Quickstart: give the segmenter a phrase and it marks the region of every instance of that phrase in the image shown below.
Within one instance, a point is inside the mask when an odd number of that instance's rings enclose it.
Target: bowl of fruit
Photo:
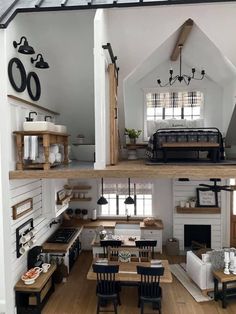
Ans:
[[[42,271],[42,268],[38,267],[35,267],[28,270],[28,271],[21,276],[21,278],[24,282],[26,285],[30,285],[34,283],[35,283],[35,281],[38,277]]]

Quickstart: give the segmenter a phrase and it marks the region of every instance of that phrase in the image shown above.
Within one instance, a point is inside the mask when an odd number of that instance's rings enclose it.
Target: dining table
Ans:
[[[153,262],[153,260],[149,261],[136,261],[126,262],[114,261],[104,260],[104,264],[102,263],[104,265],[119,265],[119,271],[116,275],[116,280],[121,282],[121,285],[123,282],[130,283],[136,283],[140,282],[141,278],[137,273],[137,266],[152,267],[158,267]],[[164,267],[164,272],[163,276],[160,277],[160,283],[172,283],[173,279],[172,280],[172,275],[169,267],[169,263],[168,260],[160,260],[160,264],[158,265],[160,268],[160,266]],[[95,258],[92,263],[87,274],[87,279],[90,280],[95,280],[97,279],[97,275],[93,272],[92,265],[95,263],[101,262],[101,259]]]

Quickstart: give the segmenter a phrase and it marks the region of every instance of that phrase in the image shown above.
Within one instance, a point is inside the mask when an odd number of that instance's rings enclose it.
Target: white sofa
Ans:
[[[212,271],[212,266],[210,262],[204,262],[191,251],[187,251],[187,257],[186,270],[189,277],[198,285],[201,290],[204,290],[213,289],[214,285]]]

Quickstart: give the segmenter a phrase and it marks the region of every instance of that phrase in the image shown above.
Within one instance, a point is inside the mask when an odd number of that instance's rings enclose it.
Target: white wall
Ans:
[[[117,55],[120,62],[120,71],[119,75],[121,82],[141,64],[148,58],[148,56],[164,43],[188,18],[192,18],[201,30],[226,58],[235,66],[236,60],[235,46],[232,41],[230,34],[236,25],[235,17],[236,7],[235,3],[221,3],[219,4],[196,4],[192,5],[149,7],[143,8],[134,8],[114,9],[109,11],[109,30],[112,40],[113,48]],[[122,89],[123,87],[120,83],[119,90],[119,106],[123,107],[124,96]],[[229,111],[224,107],[225,113],[222,118],[225,130],[227,127],[228,115]],[[232,108],[232,103],[230,103],[228,108]]]
[[[95,165],[94,165],[96,169],[101,169],[105,167],[105,165],[109,163],[110,155],[110,149],[109,110],[109,93],[108,76],[107,69],[109,62],[109,56],[107,52],[101,47],[109,42],[107,31],[108,31],[107,13],[103,10],[97,10],[94,21],[94,77],[95,99],[95,128],[96,150],[96,161]]]
[[[33,198],[33,210],[29,212],[23,216],[13,221],[12,213],[12,209],[10,208],[11,217],[10,221],[11,228],[10,237],[11,244],[9,248],[10,254],[10,261],[8,261],[11,268],[11,272],[9,273],[8,280],[11,286],[11,290],[7,292],[11,295],[11,300],[10,305],[14,307],[15,301],[13,288],[15,284],[20,278],[23,273],[27,270],[27,254],[22,255],[21,257],[17,258],[16,251],[16,229],[25,222],[31,218],[33,218],[33,223],[36,230],[35,241],[37,242],[33,245],[40,245],[54,232],[58,225],[53,225],[53,227],[49,228],[50,219],[47,219],[44,214],[44,210],[45,210],[42,206],[42,202],[44,197],[42,193],[42,180],[12,180],[10,183],[10,207],[16,204],[29,198]],[[13,311],[9,311],[9,313],[13,313]],[[25,227],[21,230],[24,231]]]
[[[129,129],[130,128],[143,129],[144,121],[144,113],[145,105],[144,107],[145,94],[148,90],[154,92],[177,91],[183,90],[184,91],[191,91],[195,90],[202,91],[204,95],[204,104],[203,115],[206,128],[207,127],[217,127],[222,131],[222,110],[223,88],[214,82],[205,77],[202,81],[195,81],[193,80],[189,86],[184,85],[177,82],[171,87],[167,88],[158,88],[156,83],[158,78],[162,79],[163,85],[168,79],[168,75],[170,67],[170,62],[166,62],[156,68],[149,74],[135,84],[131,84],[127,81],[125,91],[125,123]],[[191,68],[183,64],[183,73],[190,74],[191,72]],[[178,65],[173,65],[174,74],[179,74]],[[196,77],[200,77],[200,75],[196,73]],[[136,115],[132,114],[136,111]]]
[[[87,142],[94,143],[95,136],[94,115],[94,91],[93,42],[93,22],[95,11],[91,10],[86,11],[30,13],[18,14],[7,29],[7,55],[9,60],[13,57],[18,57],[23,63],[27,72],[34,71],[38,74],[41,83],[42,93],[38,103],[45,107],[53,109],[61,114],[57,121],[63,124],[66,124],[71,135],[70,141],[74,142],[77,134],[84,134]],[[45,59],[50,65],[50,69],[36,69],[30,62],[30,56],[18,53],[12,44],[13,40],[19,41],[22,34],[26,36],[30,45],[34,47],[36,53],[42,53]],[[27,91],[20,93],[16,93],[8,83],[8,93],[25,99],[30,100]]]

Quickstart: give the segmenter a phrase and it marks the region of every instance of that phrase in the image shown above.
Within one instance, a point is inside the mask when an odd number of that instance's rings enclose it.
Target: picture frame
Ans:
[[[33,199],[31,198],[29,198],[25,200],[18,203],[13,206],[12,205],[13,216],[13,220],[15,220],[21,217],[33,209]]]
[[[203,188],[197,188],[197,206],[200,207],[218,207],[218,197],[217,192],[212,190],[213,189]]]

